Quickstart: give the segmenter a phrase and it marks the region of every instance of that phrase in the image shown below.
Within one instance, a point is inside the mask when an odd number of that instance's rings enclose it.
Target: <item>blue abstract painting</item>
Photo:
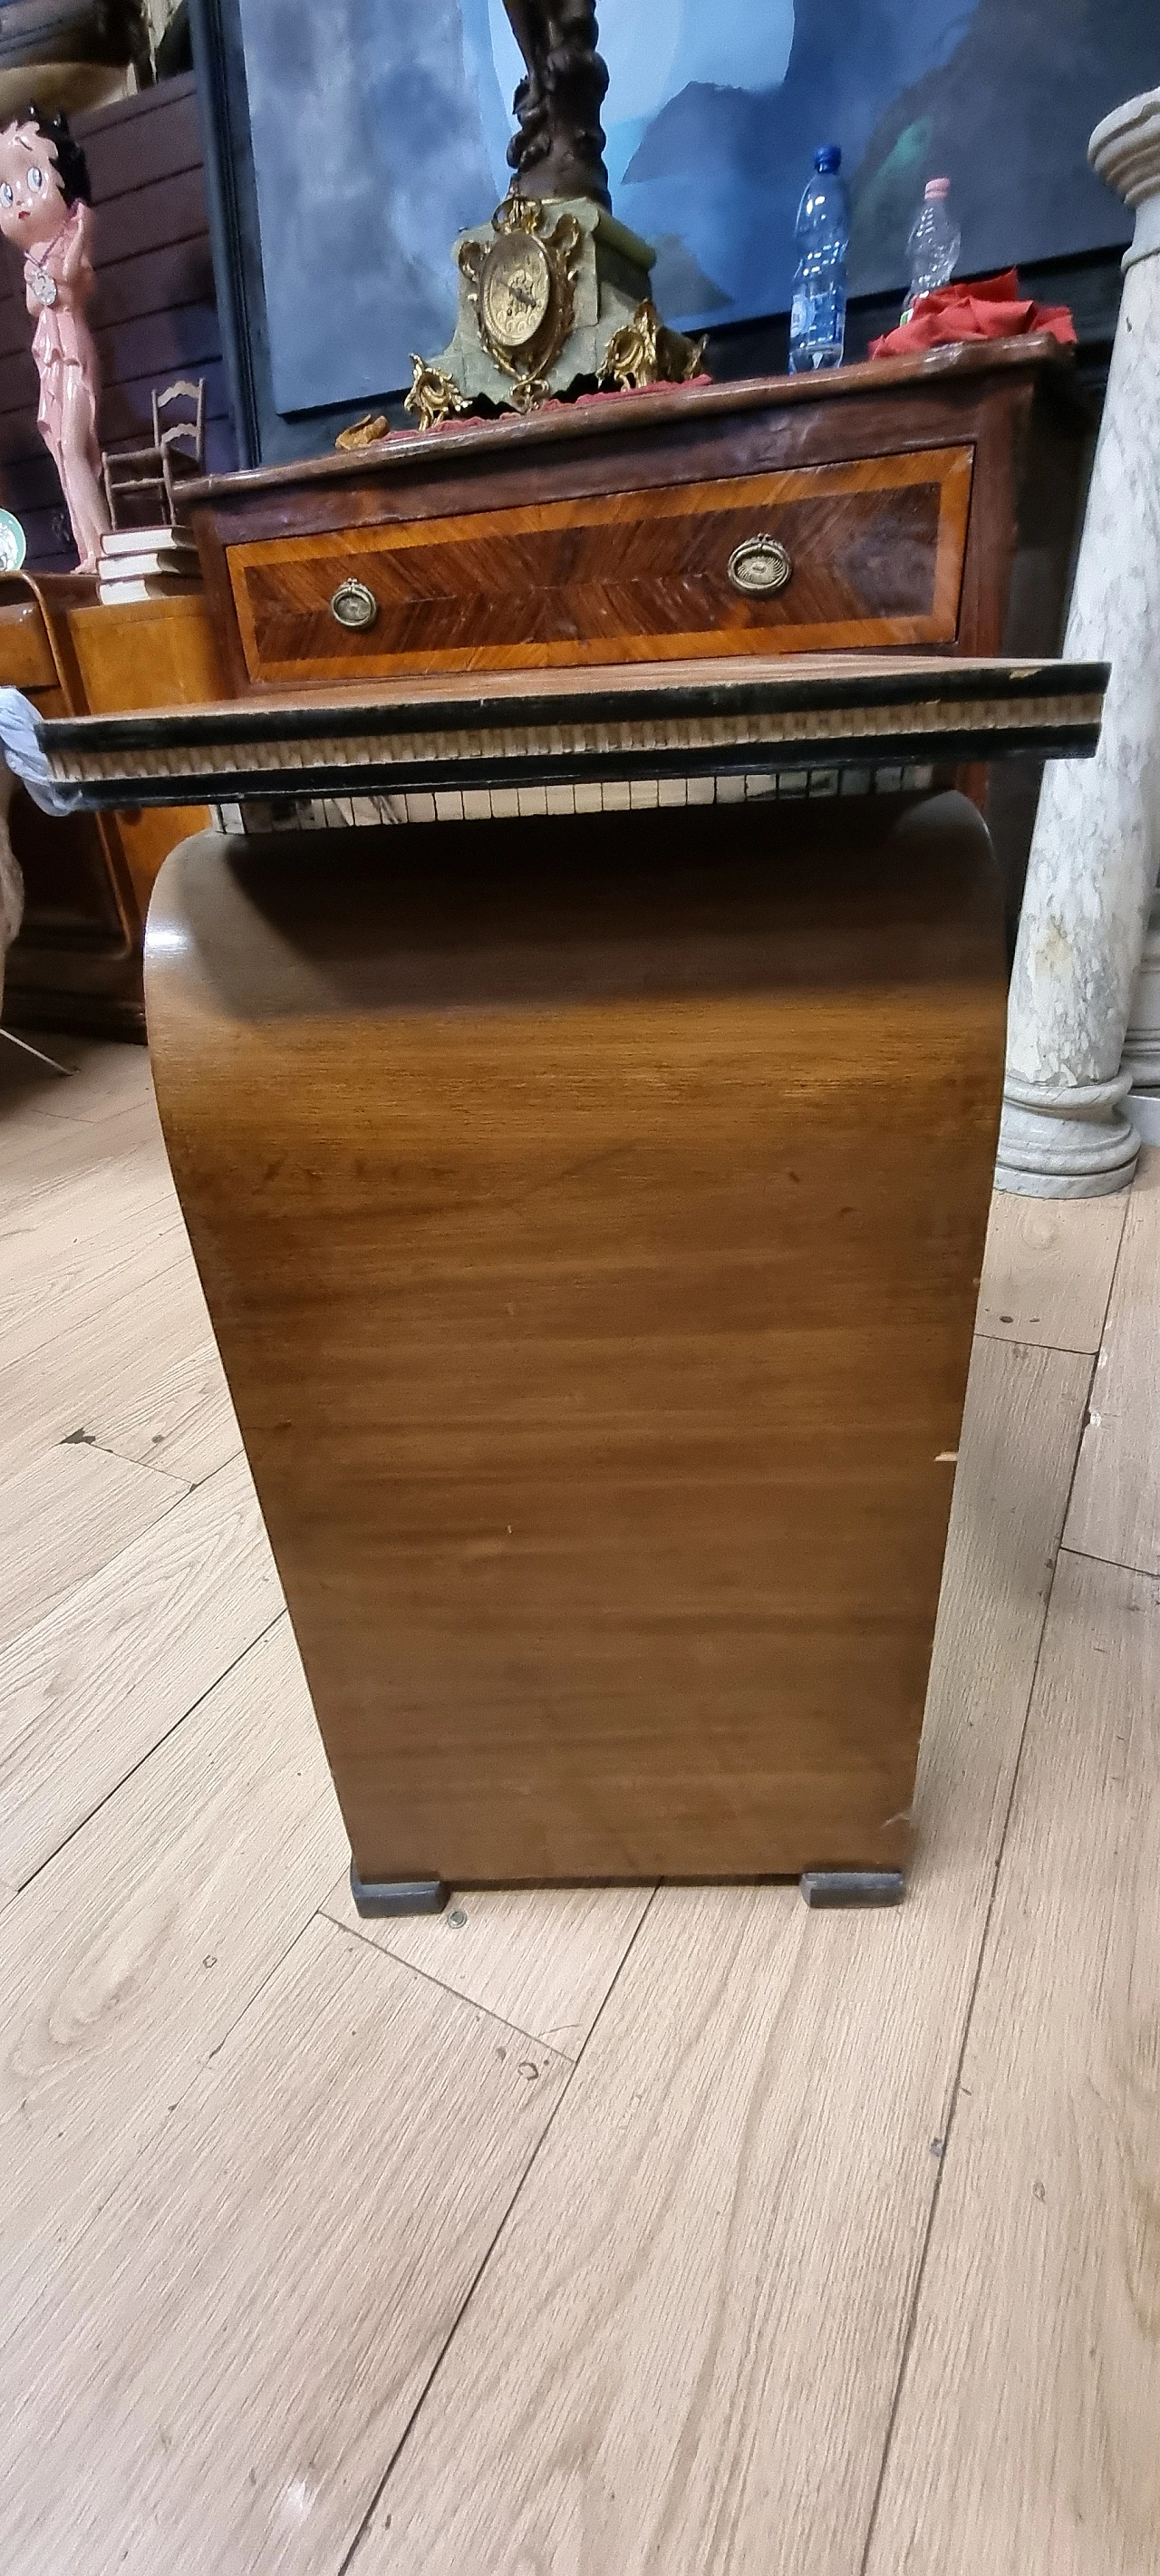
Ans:
[[[905,240],[927,175],[950,175],[967,272],[1101,247],[1127,238],[1131,219],[1086,167],[1086,139],[1097,118],[1127,96],[1160,83],[1160,8],[1150,0],[932,0],[603,0],[599,41],[610,71],[606,156],[616,213],[657,246],[656,297],[669,321],[700,327],[781,311],[789,304],[795,209],[817,142],[841,143],[854,206],[850,283],[855,291],[884,291],[905,283]],[[410,351],[437,354],[453,329],[456,288],[449,250],[456,231],[486,218],[506,190],[511,96],[524,67],[498,0],[240,0],[275,402],[287,414],[387,393],[410,380]]]

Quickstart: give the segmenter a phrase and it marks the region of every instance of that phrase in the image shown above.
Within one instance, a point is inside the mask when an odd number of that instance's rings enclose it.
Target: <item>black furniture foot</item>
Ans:
[[[905,1887],[903,1872],[895,1871],[822,1870],[802,1873],[799,1883],[801,1895],[808,1906],[815,1908],[859,1908],[893,1906],[903,1902]]]
[[[440,1880],[363,1882],[352,1859],[350,1871],[351,1892],[358,1913],[366,1919],[441,1913],[448,1902],[449,1887]]]

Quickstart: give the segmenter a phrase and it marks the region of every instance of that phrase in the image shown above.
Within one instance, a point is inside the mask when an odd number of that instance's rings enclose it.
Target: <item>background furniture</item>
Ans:
[[[309,687],[418,669],[536,667],[685,652],[876,647],[1049,654],[1059,645],[1090,418],[1068,357],[1047,337],[849,367],[822,377],[775,377],[613,398],[521,419],[393,436],[379,448],[192,485],[186,498],[232,688]],[[1041,771],[1027,759],[1006,764],[990,783],[988,815],[1003,874],[1011,943]],[[733,549],[763,532],[785,543],[793,570],[782,588],[761,597],[736,590],[728,574]],[[349,580],[370,594],[369,623],[347,623],[333,605]],[[981,803],[989,794],[982,771],[964,783]]]
[[[206,379],[205,458],[211,471],[228,471],[238,460],[226,394],[208,234],[197,102],[192,75],[164,83],[72,122],[87,155],[93,185],[95,290],[88,310],[100,357],[103,393],[97,434],[104,449],[140,446],[151,430],[151,391],[178,376]],[[27,530],[29,570],[65,571],[76,561],[55,471],[36,429],[37,386],[20,259],[15,252],[0,258],[0,502],[15,512]]]
[[[541,413],[392,437],[378,447],[191,485],[186,500],[233,689],[316,686],[422,670],[534,668],[706,653],[920,646],[976,653],[1052,650],[1061,619],[1085,429],[1066,358],[1048,338],[942,350],[822,375],[654,390]],[[737,588],[728,566],[736,547],[765,533],[786,546],[791,570],[781,587],[760,594]],[[335,602],[350,579],[370,594],[361,622]]]
[[[175,515],[175,489],[180,482],[201,474],[204,458],[205,379],[200,377],[196,383],[182,378],[151,396],[153,443],[143,448],[102,452],[103,477],[111,524],[115,531],[124,524],[119,514],[128,497],[152,491],[158,498],[153,515],[138,523],[132,512],[127,525],[173,522]]]
[[[12,845],[25,879],[24,926],[8,955],[3,1014],[8,1024],[143,1038],[142,951],[145,915],[154,879],[169,848],[208,819],[204,806],[190,805],[172,813],[134,809],[56,819],[43,815],[16,784],[8,817]],[[0,576],[0,683],[21,688],[41,715],[54,716],[126,705],[179,705],[215,693],[223,683],[211,633],[198,598],[98,606],[94,580],[22,574]]]
[[[985,825],[964,797],[930,792],[931,762],[1013,747],[1090,750],[1097,735],[1103,670],[932,659],[765,654],[573,669],[469,671],[46,728],[54,768],[100,795],[381,794],[404,828],[197,837],[172,854],[149,917],[149,1041],[171,1160],[370,1911],[438,1904],[444,1883],[739,1876],[902,1865],[989,1196],[1002,1075],[1005,992],[998,885]]]

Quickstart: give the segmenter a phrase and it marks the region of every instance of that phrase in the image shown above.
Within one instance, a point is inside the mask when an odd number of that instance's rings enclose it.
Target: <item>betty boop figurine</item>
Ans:
[[[89,252],[90,186],[84,153],[70,133],[66,115],[41,116],[32,105],[0,132],[0,233],[23,250],[27,308],[37,321],[32,346],[40,383],[38,427],[57,467],[83,572],[94,572],[109,519],[99,479],[101,463],[96,437],[98,361],[83,309],[94,282]]]

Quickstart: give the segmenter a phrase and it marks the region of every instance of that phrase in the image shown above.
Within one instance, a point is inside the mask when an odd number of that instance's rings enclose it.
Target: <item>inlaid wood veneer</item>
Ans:
[[[567,667],[719,655],[950,643],[956,634],[972,474],[972,449],[952,446],[879,458],[636,490],[232,546],[227,559],[248,674],[275,683],[409,672]],[[784,545],[791,569],[783,587],[767,597],[747,597],[732,586],[728,567],[737,548],[763,534]],[[363,584],[378,608],[371,625],[353,633],[332,614],[331,599],[348,579]]]

